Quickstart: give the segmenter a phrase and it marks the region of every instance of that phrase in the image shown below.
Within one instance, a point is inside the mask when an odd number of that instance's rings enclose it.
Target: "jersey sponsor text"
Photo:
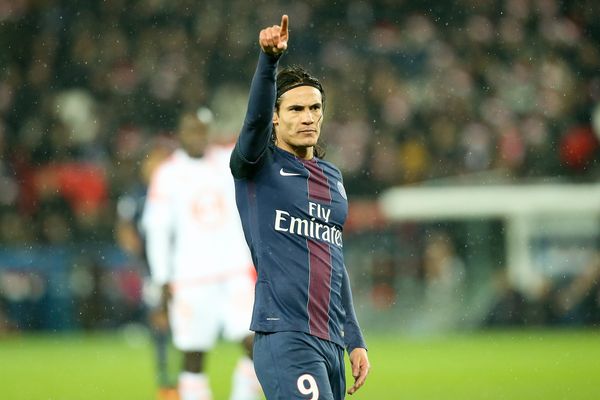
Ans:
[[[326,225],[319,222],[314,217],[309,219],[291,216],[289,212],[277,209],[275,211],[274,230],[281,232],[286,232],[327,242],[335,245],[339,247],[343,247],[342,235],[342,231],[335,226]],[[329,213],[327,213],[327,217],[329,217]]]

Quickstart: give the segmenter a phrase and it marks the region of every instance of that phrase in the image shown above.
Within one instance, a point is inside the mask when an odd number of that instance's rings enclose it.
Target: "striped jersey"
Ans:
[[[348,204],[341,173],[333,164],[317,158],[305,160],[275,146],[270,139],[272,132],[272,117],[276,99],[275,78],[278,60],[261,52],[257,69],[253,79],[245,122],[231,157],[230,165],[235,183],[236,201],[244,232],[258,276],[251,329],[258,332],[300,331],[347,347],[349,353],[356,347],[366,348],[354,311],[347,272],[344,263],[342,230],[347,216]]]

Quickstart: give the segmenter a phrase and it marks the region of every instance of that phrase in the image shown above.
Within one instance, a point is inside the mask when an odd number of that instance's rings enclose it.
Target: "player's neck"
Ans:
[[[189,158],[194,159],[201,159],[204,157],[206,149],[188,149],[184,147],[182,147],[182,149]]]
[[[314,146],[304,147],[284,146],[277,144],[277,147],[287,152],[292,154],[296,157],[301,159],[308,160],[312,159],[314,155]]]

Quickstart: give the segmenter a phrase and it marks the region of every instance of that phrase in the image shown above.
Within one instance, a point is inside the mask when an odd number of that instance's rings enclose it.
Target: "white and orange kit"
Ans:
[[[171,285],[173,295],[171,300],[169,314],[174,343],[177,348],[184,351],[206,351],[212,348],[221,334],[226,340],[239,341],[248,335],[253,305],[255,272],[244,236],[235,202],[234,182],[229,169],[229,159],[232,147],[215,146],[208,149],[204,157],[198,159],[189,157],[183,150],[178,150],[156,170],[151,181],[142,221],[146,236],[147,255],[154,284],[161,285],[167,283]]]

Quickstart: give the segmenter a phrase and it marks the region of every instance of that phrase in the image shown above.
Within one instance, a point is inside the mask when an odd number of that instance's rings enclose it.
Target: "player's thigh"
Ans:
[[[331,342],[322,341],[324,352],[327,356],[329,361],[329,379],[333,395],[335,399],[344,399],[346,387],[344,355],[344,349],[341,347]]]
[[[221,313],[218,303],[214,303],[214,296],[219,290],[211,285],[198,286],[198,287],[175,290],[169,309],[169,319],[171,326],[173,341],[176,348],[186,351],[206,351],[211,349],[214,345],[218,337],[220,326],[219,317]]]
[[[321,353],[305,338],[305,334],[294,332],[279,332],[268,334],[256,334],[254,345],[254,363],[256,372],[267,399],[272,400],[308,399],[313,400],[339,400],[333,395],[326,363]]]
[[[221,299],[223,306],[223,312],[221,316],[223,327],[223,335],[226,340],[235,341],[239,341],[250,334],[249,328],[251,320],[254,300],[254,281],[248,276],[241,276],[228,280],[224,285],[225,287]]]

